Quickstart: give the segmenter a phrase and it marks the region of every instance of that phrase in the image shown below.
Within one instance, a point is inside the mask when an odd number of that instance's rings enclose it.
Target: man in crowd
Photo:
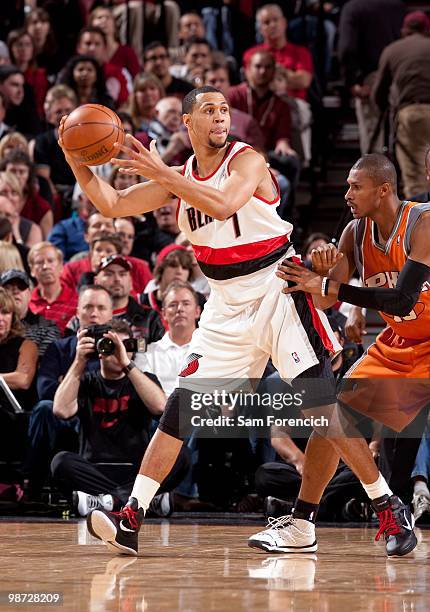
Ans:
[[[76,214],[69,218],[63,219],[54,225],[48,236],[49,241],[62,251],[66,262],[72,257],[83,251],[87,250],[88,244],[85,238],[85,230],[86,222],[95,209],[86,195],[80,191],[74,198],[71,205]]]
[[[312,81],[313,75],[313,66],[310,52],[304,47],[290,43],[287,38],[287,21],[280,6],[276,4],[268,4],[261,7],[257,12],[256,17],[259,30],[263,38],[263,43],[255,46],[246,51],[243,58],[243,62],[246,67],[254,53],[262,50],[270,52],[277,63],[285,67],[288,72],[288,95],[305,100],[307,96],[307,91]]]
[[[169,96],[161,99],[156,106],[156,119],[150,122],[148,133],[149,138],[157,140],[157,148],[164,162],[170,165],[182,165],[189,156],[190,152],[190,142],[186,131],[182,129],[182,103],[177,97]]]
[[[170,72],[170,58],[166,47],[161,42],[153,41],[146,46],[144,52],[144,71],[153,73],[162,83],[165,89],[166,95],[179,97],[181,99],[193,89],[193,85],[182,79],[173,76]]]
[[[114,317],[125,321],[129,324],[134,338],[139,339],[144,339],[146,344],[154,343],[161,338],[165,331],[159,315],[155,310],[147,306],[140,306],[130,294],[132,288],[131,265],[127,259],[120,255],[112,255],[102,259],[97,271],[95,278],[95,283],[105,288],[110,294],[112,298]]]
[[[205,38],[191,37],[185,45],[185,55],[183,64],[172,67],[170,72],[177,77],[182,78],[191,83],[195,86],[199,86],[203,84],[204,72],[209,66],[212,60],[212,51],[209,43]]]
[[[410,198],[426,189],[427,185],[423,161],[426,155],[430,141],[430,19],[423,11],[414,11],[405,17],[402,30],[402,39],[392,43],[385,48],[381,55],[373,89],[374,100],[382,113],[386,110],[393,96],[397,97],[394,109],[396,132],[396,157],[400,167],[403,184],[403,191],[406,198]],[[397,94],[391,94],[393,89]]]
[[[97,230],[96,237],[91,240],[88,256],[77,261],[70,262],[65,265],[62,278],[69,287],[75,288],[83,284],[91,284],[102,259],[110,255],[121,254],[122,248],[122,243],[121,239],[117,234],[109,233],[99,233]],[[148,264],[144,261],[128,257],[127,258],[131,265],[131,273],[133,281],[133,291],[137,294],[143,291],[149,281],[152,277]]]
[[[35,314],[41,314],[46,318],[54,321],[63,334],[67,323],[76,312],[77,296],[75,288],[69,286],[61,280],[63,268],[63,253],[48,241],[35,244],[30,250],[28,259],[32,275],[38,283],[32,292],[29,307]]]
[[[369,152],[382,150],[383,140],[381,130],[378,131],[378,124],[379,114],[370,97],[372,84],[381,54],[385,47],[400,37],[401,26],[405,11],[405,3],[401,0],[351,0],[346,3],[341,12],[339,26],[338,53],[340,66],[346,87],[355,101],[355,109],[359,129],[360,147],[362,155]]]
[[[40,496],[41,489],[48,473],[49,463],[52,458],[54,449],[57,445],[61,446],[59,435],[68,439],[68,444],[77,444],[76,433],[79,427],[78,419],[67,421],[61,420],[55,417],[52,410],[54,394],[59,384],[66,374],[75,358],[77,341],[76,334],[68,337],[53,342],[46,351],[41,361],[37,381],[37,389],[40,402],[34,406],[31,414],[29,426],[29,450],[26,462],[25,471],[28,475],[30,483],[30,495],[36,498]],[[103,287],[85,287],[80,291],[77,309],[77,316],[82,330],[91,325],[100,325],[105,324],[112,319],[112,300],[109,294]],[[92,358],[87,361],[87,366],[89,370],[99,367],[98,359]]]
[[[70,114],[77,107],[77,98],[72,89],[64,85],[57,85],[48,90],[45,101],[44,108],[47,122],[49,126],[45,131],[39,134],[30,144],[38,174],[48,180],[54,195],[58,192],[62,197],[62,204],[66,211],[71,201],[71,195],[75,180],[58,145],[58,126],[62,116]]]
[[[196,324],[201,312],[196,293],[190,284],[186,282],[175,280],[167,287],[162,303],[162,313],[168,327],[166,332],[160,340],[149,345],[146,353],[139,353],[136,358],[136,364],[142,371],[154,373],[160,382],[163,389],[167,396],[173,392],[178,374],[187,355],[193,332],[196,328]]]
[[[248,143],[255,148],[260,151],[264,150],[264,138],[260,128],[257,122],[252,115],[237,108],[231,107],[230,111],[231,121],[230,135],[235,139]],[[220,90],[227,99],[231,85],[228,67],[224,65],[215,62],[205,71],[205,85],[210,85]]]
[[[83,441],[83,449],[79,454],[65,451],[58,453],[52,461],[52,475],[69,498],[74,490],[78,513],[85,517],[90,510],[97,508],[112,510],[120,507],[128,498],[144,451],[149,442],[152,417],[162,415],[166,399],[163,390],[159,387],[155,376],[142,372],[133,361],[133,352],[124,346],[124,341],[129,340],[131,335],[130,327],[124,321],[112,321],[112,329],[104,335],[113,342],[114,352],[108,355],[99,354],[100,368],[92,372],[85,372],[88,357],[94,354],[95,342],[84,330],[79,331],[75,359],[55,394],[53,409],[55,417],[67,419],[79,416]],[[181,481],[187,466],[184,453],[163,486],[163,492],[155,497],[151,509],[164,516],[169,515],[173,509],[170,497],[166,492],[171,490]],[[99,463],[122,463],[123,473],[118,479],[114,466],[106,465],[102,467]]]
[[[42,357],[49,345],[61,336],[60,331],[55,322],[47,319],[40,314],[33,313],[29,308],[29,304],[31,296],[31,282],[28,276],[24,271],[11,269],[1,274],[0,279],[0,285],[6,289],[13,297],[18,310],[20,321],[24,325],[26,337],[36,343],[39,351],[39,356]]]
[[[270,87],[275,71],[275,60],[270,52],[263,50],[258,50],[250,54],[246,70],[247,82],[231,87],[228,96],[231,106],[249,114],[253,116],[259,125],[264,137],[264,148],[272,166],[282,174],[287,177],[294,188],[297,182],[299,170],[299,161],[297,155],[291,146],[291,125],[290,110],[288,104],[282,100],[272,92]],[[278,120],[282,116],[282,121]]]

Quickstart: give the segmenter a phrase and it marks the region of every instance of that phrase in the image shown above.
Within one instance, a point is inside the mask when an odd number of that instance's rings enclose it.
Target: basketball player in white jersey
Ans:
[[[241,379],[261,377],[270,356],[282,378],[331,377],[330,357],[340,349],[324,314],[315,309],[304,293],[282,294],[284,282],[276,276],[277,263],[295,254],[289,239],[293,226],[278,217],[279,191],[263,157],[245,143],[227,143],[230,121],[229,107],[222,93],[209,85],[189,92],[183,101],[183,118],[194,152],[183,168],[168,168],[160,158],[152,141],[149,152],[134,137],[128,137],[128,146],[120,146],[128,159],[111,160],[125,172],[142,175],[150,180],[118,192],[84,166],[78,164],[64,151],[67,160],[85,194],[106,217],[117,217],[141,214],[161,207],[172,192],[179,197],[178,224],[193,246],[198,262],[210,282],[211,293],[190,347],[190,354],[179,376],[179,380],[194,384],[205,379]],[[88,516],[88,530],[116,552],[137,555],[138,532],[150,502],[175,462],[183,442],[179,430],[179,387],[169,397],[158,428],[146,452],[128,503],[118,514],[97,509]],[[293,518],[272,529],[270,544],[260,547],[277,552],[312,552],[317,550],[314,521],[317,506],[300,499],[296,502]],[[330,439],[341,456],[366,486],[372,485],[378,497],[390,490],[376,468],[364,439]],[[329,390],[324,396],[314,397],[308,407],[335,406],[334,391]],[[319,463],[322,473],[334,467],[325,465],[323,457],[310,456],[305,460],[312,464]],[[135,366],[131,361],[124,371],[127,376]],[[64,117],[59,132],[61,145]]]

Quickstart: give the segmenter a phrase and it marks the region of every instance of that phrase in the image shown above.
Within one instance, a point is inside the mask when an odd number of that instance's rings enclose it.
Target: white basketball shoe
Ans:
[[[268,518],[268,528],[255,534],[249,538],[248,545],[253,548],[257,548],[268,552],[277,553],[308,553],[317,551],[317,543],[315,533],[315,524],[309,521],[288,515],[280,518]]]

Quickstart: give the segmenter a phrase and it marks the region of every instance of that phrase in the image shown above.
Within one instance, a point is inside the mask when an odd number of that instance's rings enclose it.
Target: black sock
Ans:
[[[319,504],[313,504],[302,500],[298,498],[296,502],[292,511],[292,516],[296,518],[307,520],[311,522],[315,523],[317,513],[319,508]]]

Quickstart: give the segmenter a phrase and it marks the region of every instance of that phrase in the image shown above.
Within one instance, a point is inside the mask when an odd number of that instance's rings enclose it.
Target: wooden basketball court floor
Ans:
[[[383,543],[374,543],[375,528],[319,528],[319,553],[300,556],[288,555],[271,555],[248,548],[246,538],[262,526],[246,524],[182,524],[163,522],[145,524],[140,534],[140,554],[138,558],[111,555],[105,546],[87,533],[85,521],[29,522],[10,522],[3,519],[0,523],[0,610],[37,610],[141,612],[164,611],[204,612],[215,611],[326,612],[330,611],[351,612],[428,612],[430,608],[430,531],[419,531],[420,544],[414,553],[402,559],[386,559]],[[62,593],[62,605],[9,604],[7,593]]]

